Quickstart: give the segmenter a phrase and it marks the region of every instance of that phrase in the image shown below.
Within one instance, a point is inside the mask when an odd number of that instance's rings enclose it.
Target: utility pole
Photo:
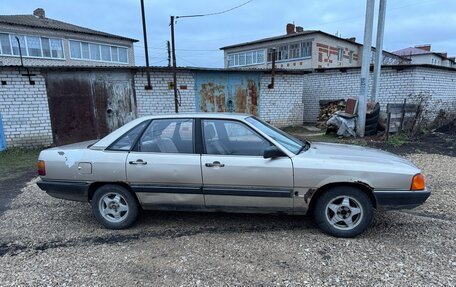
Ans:
[[[149,64],[148,50],[147,37],[146,26],[145,15],[144,4],[144,0],[141,0],[141,10],[142,18],[143,32],[144,42],[145,52],[146,68],[147,84],[145,87],[146,90],[148,90],[152,89],[150,77]]]
[[[175,107],[175,113],[178,113],[178,103],[177,84],[177,80],[176,61],[175,47],[174,32],[174,21],[175,17],[174,16],[170,16],[171,34],[172,58],[172,62],[173,80],[174,97]]]
[[[271,49],[272,54],[271,55],[272,59],[271,76],[271,81],[269,85],[268,84],[268,89],[272,89],[274,88],[275,78],[275,72],[276,64],[275,66],[276,58],[276,49],[275,47]]]
[[[167,57],[168,61],[168,67],[171,67],[171,54],[170,41],[165,42],[167,43],[167,47],[168,59]]]
[[[379,11],[377,31],[376,40],[376,54],[374,68],[373,82],[371,98],[372,101],[375,102],[377,101],[379,93],[380,78],[381,68],[383,56],[383,45],[384,31],[386,11],[387,0],[380,0],[379,7]]]
[[[365,27],[364,32],[363,50],[362,59],[361,73],[360,84],[360,88],[358,100],[358,108],[357,133],[360,137],[364,137],[365,129],[366,116],[367,104],[367,96],[369,91],[368,87],[370,64],[371,57],[372,37],[373,24],[374,8],[375,0],[367,0],[366,7]]]

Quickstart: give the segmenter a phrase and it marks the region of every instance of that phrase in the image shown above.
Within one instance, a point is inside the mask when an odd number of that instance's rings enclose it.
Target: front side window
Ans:
[[[298,154],[302,149],[305,144],[301,141],[270,125],[254,117],[250,117],[245,120],[247,121],[262,132],[272,138],[284,147],[294,154]]]
[[[203,120],[203,134],[205,150],[207,154],[234,155],[257,156],[263,156],[265,149],[271,145],[269,142],[248,127],[244,124],[240,122],[228,120]]]
[[[153,120],[138,142],[137,151],[142,152],[173,153],[193,153],[193,120],[189,119],[156,119],[158,120]]]

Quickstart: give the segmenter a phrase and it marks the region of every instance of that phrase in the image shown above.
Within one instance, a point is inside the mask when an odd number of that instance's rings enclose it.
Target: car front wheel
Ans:
[[[100,187],[95,191],[91,201],[92,211],[96,219],[105,227],[111,229],[122,229],[130,227],[137,219],[139,212],[139,206],[135,197],[124,187],[117,185],[108,184]]]
[[[354,187],[346,186],[340,186],[328,190],[319,197],[314,207],[314,217],[317,224],[324,232],[330,235],[338,237],[354,237],[362,233],[371,225],[373,217],[373,208],[371,200],[366,193]]]

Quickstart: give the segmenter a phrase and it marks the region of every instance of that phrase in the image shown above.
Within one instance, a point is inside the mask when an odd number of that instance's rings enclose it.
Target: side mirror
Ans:
[[[285,154],[275,146],[269,146],[271,147],[267,147],[264,151],[263,157],[266,159],[269,158],[274,158],[284,156]]]

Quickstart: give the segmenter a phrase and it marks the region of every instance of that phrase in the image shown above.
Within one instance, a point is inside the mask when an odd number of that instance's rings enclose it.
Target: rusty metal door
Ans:
[[[131,73],[125,72],[90,72],[78,71],[76,72],[49,72],[46,77],[46,84],[52,128],[54,144],[59,145],[100,138],[136,117],[136,109],[133,88],[133,81]]]
[[[255,115],[259,115],[259,111],[260,73],[211,73],[199,72],[195,74],[196,91],[196,111],[201,112],[228,112],[247,113]]]

